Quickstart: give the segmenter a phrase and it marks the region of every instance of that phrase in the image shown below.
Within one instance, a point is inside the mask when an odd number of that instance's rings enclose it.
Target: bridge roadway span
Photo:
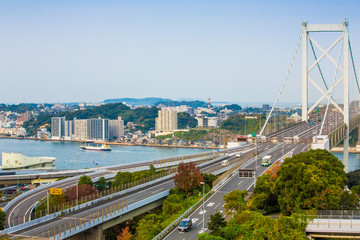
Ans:
[[[95,172],[91,172],[85,173],[79,172],[79,176],[65,179],[58,184],[52,185],[49,187],[45,185],[42,190],[33,193],[26,197],[21,199],[11,206],[7,211],[7,218],[6,225],[7,227],[20,224],[26,222],[30,221],[31,214],[31,210],[42,197],[46,196],[46,191],[51,187],[62,188],[66,188],[76,184],[79,177],[85,174],[93,179],[108,175],[113,174],[112,171],[117,170],[115,171],[127,170],[141,167],[148,166],[154,162],[146,162],[131,164],[120,166],[113,166],[106,168],[97,169]]]
[[[294,131],[294,135],[297,136],[301,134],[307,134],[307,131],[311,131],[311,128],[305,124],[298,124],[300,125],[294,128],[298,129]],[[32,232],[26,232],[29,230],[24,230],[20,232],[15,232],[18,233],[27,235],[30,234],[35,234],[36,232],[40,233],[44,230],[44,226],[46,226],[49,224],[43,224],[43,226],[39,227],[34,227],[30,229],[33,229]],[[89,215],[89,213],[92,213],[96,210],[92,210],[95,208],[91,206],[91,209],[83,209],[80,211],[69,214],[69,218],[72,214],[83,214],[85,216]],[[131,200],[129,203],[136,199],[139,199],[136,197],[131,197],[128,199],[126,199],[126,196],[123,196],[118,199],[112,199],[110,205],[115,203],[112,202],[116,200],[118,201]],[[259,152],[269,148],[269,146],[273,146],[273,144],[269,143],[261,143],[258,148]],[[154,192],[159,191],[159,187],[165,189],[165,186],[162,184],[156,186],[155,189],[152,194],[154,194]],[[96,209],[104,209],[105,206],[107,206],[105,202],[104,204],[101,204],[102,206],[99,205]],[[170,179],[170,185],[165,185],[170,189],[173,185]],[[53,219],[55,220],[49,222],[55,222],[59,220],[55,219]],[[148,191],[146,189],[141,192]],[[299,146],[303,146],[300,144],[296,145]],[[76,217],[80,217],[78,216],[76,215]],[[58,222],[57,225],[59,224]]]

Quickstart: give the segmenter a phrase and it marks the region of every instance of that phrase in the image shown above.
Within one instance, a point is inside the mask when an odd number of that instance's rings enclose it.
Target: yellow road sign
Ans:
[[[55,195],[61,195],[62,193],[62,189],[60,188],[50,188],[50,194]]]
[[[3,209],[4,208],[0,207],[0,211],[3,211]]]
[[[39,176],[38,181],[41,181],[41,178]]]

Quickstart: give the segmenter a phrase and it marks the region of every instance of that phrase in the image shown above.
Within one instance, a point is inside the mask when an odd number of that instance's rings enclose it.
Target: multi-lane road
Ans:
[[[36,236],[44,232],[49,232],[51,236],[58,233],[58,227],[66,223],[69,227],[71,221],[74,225],[74,219],[82,219],[88,216],[97,216],[98,213],[102,211],[109,211],[110,207],[115,205],[120,202],[126,202],[130,205],[139,201],[145,199],[158,193],[166,191],[174,187],[173,184],[173,180],[170,178],[159,183],[155,183],[142,189],[139,189],[129,193],[122,195],[94,204],[90,206],[77,211],[72,212],[66,215],[66,217],[57,218],[23,230],[13,233],[14,235],[23,236]],[[201,170],[205,170],[211,168],[216,165],[221,165],[222,158],[219,158],[217,161],[205,166],[201,167]],[[237,152],[247,152],[254,147],[250,145],[238,149]],[[268,143],[264,144],[259,148],[261,151],[275,144]],[[235,158],[230,156],[227,158]]]
[[[105,209],[117,202],[122,201],[126,201],[130,204],[153,195],[154,193],[164,191],[170,189],[173,185],[172,180],[170,179],[160,184],[156,184],[152,187],[149,187],[142,189],[105,201],[96,204],[86,208],[71,213],[62,218],[57,218],[18,232],[15,234],[36,235],[42,232],[52,230],[54,226],[58,226],[72,219],[87,216],[95,213],[99,211],[99,209]],[[23,201],[20,201],[9,209],[8,214],[9,219],[17,219],[21,222],[30,220],[29,219],[30,210],[37,200],[46,194],[46,189],[44,192],[31,196]],[[243,179],[241,180],[234,178],[226,184],[223,189],[210,198],[214,200],[218,198],[221,199],[217,202],[209,202],[209,207],[213,206],[213,211],[208,210],[206,214],[212,214],[223,205],[221,203],[222,195],[218,193],[230,191],[232,189],[249,189],[252,185],[250,179]],[[287,131],[272,135],[281,138],[281,137],[308,136],[310,137],[313,133],[313,129],[317,124],[312,125],[306,124],[300,124]],[[287,152],[288,152],[292,147],[295,153],[305,151],[307,143],[299,143],[297,144],[286,144],[273,152],[272,154],[275,160]],[[258,143],[258,151],[263,152],[276,144],[273,143]],[[254,150],[254,145],[247,145],[235,150],[244,152]],[[195,230],[201,220],[201,216],[194,217],[194,219],[199,219],[194,222],[194,229],[193,233],[201,231]],[[72,185],[76,183],[76,180],[75,180],[58,187],[64,187]],[[221,164],[221,160],[209,166],[203,168],[202,170]],[[265,168],[257,166],[258,174],[261,174]],[[103,175],[105,173],[101,173],[99,176]],[[188,238],[192,240],[197,238]],[[252,166],[253,169],[256,166]]]
[[[191,218],[193,223],[192,228],[189,232],[180,232],[176,228],[163,239],[170,240],[181,240],[188,239],[190,240],[197,239],[197,235],[204,232],[208,233],[210,232],[207,227],[207,222],[210,218],[210,215],[212,215],[219,211],[224,217],[225,215],[223,205],[224,205],[223,196],[234,190],[244,190],[253,191],[254,183],[254,178],[239,178],[237,174],[233,176],[227,182],[209,198],[205,201],[203,210],[201,206],[188,217]],[[286,153],[291,151],[295,154],[302,152],[307,146],[307,144],[302,143],[300,144],[286,144],[269,153],[273,158],[275,162],[283,156],[283,152]],[[246,169],[256,169],[256,175],[259,176],[265,172],[268,167],[261,167],[261,159],[258,160],[247,166]]]

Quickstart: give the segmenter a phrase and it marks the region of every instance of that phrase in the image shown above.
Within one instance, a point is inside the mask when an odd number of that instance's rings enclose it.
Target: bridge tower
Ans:
[[[348,172],[348,158],[349,136],[349,50],[348,27],[348,22],[346,21],[342,24],[308,24],[305,22],[302,23],[302,121],[308,121],[308,116],[325,98],[337,108],[339,112],[343,114],[346,132],[346,136],[344,140],[344,157],[345,172]],[[326,57],[335,65],[337,70],[342,71],[342,76],[334,82],[332,86],[327,89],[322,88],[308,75],[315,67],[319,67],[319,62]],[[340,36],[330,46],[326,51],[308,34],[311,32],[339,32]],[[308,110],[308,82],[311,82],[315,88],[319,90],[322,95]],[[314,63],[310,66],[308,66],[308,42],[313,43],[322,53],[322,55],[316,59]],[[342,39],[343,49],[342,53],[343,61],[342,66],[329,55],[329,53]],[[343,107],[340,107],[334,100],[332,96],[333,90],[343,81],[343,93],[344,97],[343,102]]]

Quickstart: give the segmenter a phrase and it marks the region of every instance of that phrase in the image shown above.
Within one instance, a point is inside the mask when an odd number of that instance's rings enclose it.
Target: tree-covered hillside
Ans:
[[[119,116],[121,116],[126,124],[128,122],[132,122],[139,125],[137,129],[146,131],[155,126],[155,118],[157,117],[158,111],[157,107],[145,108],[141,108],[131,109],[127,106],[121,103],[114,103],[112,104],[107,104],[96,107],[88,108],[84,110],[60,112],[56,114],[40,114],[35,121],[35,119],[24,123],[24,126],[29,134],[35,134],[38,129],[45,124],[51,124],[51,117],[66,117],[67,120],[73,120],[74,118],[81,119],[85,119],[101,117],[104,118],[115,119]]]
[[[207,108],[208,106],[209,105],[205,102],[197,100],[195,101],[175,101],[169,100],[171,101],[161,101],[156,104],[157,105],[161,104],[169,107],[174,107],[184,105],[195,108],[202,107]]]
[[[37,104],[32,103],[30,104],[14,104],[12,105],[0,104],[0,111],[10,111],[19,113],[23,113],[27,111],[31,111],[37,108]]]
[[[236,132],[241,134],[244,135],[246,129],[246,134],[249,134],[253,132],[259,132],[260,128],[260,120],[259,118],[255,119],[245,119],[245,115],[238,114],[234,114],[230,116],[225,120],[221,123],[221,129],[226,129],[232,132]],[[264,117],[263,115],[261,120],[262,124],[265,122],[265,115]]]

